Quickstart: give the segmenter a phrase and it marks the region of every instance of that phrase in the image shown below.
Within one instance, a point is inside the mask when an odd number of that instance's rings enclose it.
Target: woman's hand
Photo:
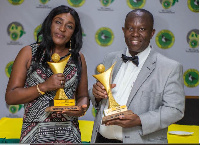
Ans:
[[[44,82],[40,84],[39,85],[40,90],[44,92],[48,91],[52,91],[60,88],[64,88],[65,84],[65,78],[63,74],[61,73],[57,73],[59,74],[54,74],[50,77]]]

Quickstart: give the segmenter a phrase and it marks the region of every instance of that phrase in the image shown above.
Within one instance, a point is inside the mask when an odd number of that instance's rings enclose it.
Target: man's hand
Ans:
[[[136,114],[132,114],[130,115],[120,115],[119,118],[108,121],[105,123],[106,126],[111,125],[117,125],[122,127],[125,128],[133,127],[141,125],[141,121],[138,115]]]
[[[92,91],[94,96],[95,96],[96,100],[99,101],[102,99],[109,97],[108,96],[104,86],[99,82],[98,82],[94,84],[93,87]],[[117,84],[111,84],[111,88],[114,88],[116,85]]]

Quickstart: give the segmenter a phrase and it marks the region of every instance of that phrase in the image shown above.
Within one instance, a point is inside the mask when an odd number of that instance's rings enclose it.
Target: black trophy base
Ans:
[[[102,120],[102,124],[104,124],[108,121],[119,118],[120,115],[129,115],[134,113],[130,110],[126,110],[128,111],[125,111],[114,114],[106,116],[104,116]]]

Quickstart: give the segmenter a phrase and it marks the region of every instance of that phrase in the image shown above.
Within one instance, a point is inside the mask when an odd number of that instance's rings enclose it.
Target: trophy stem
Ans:
[[[112,94],[111,89],[109,92],[108,90],[109,102],[109,107],[107,108],[115,108],[120,106],[115,100]]]
[[[68,98],[65,93],[63,88],[59,88],[56,93],[55,98],[54,96],[54,100],[64,100],[68,99]]]

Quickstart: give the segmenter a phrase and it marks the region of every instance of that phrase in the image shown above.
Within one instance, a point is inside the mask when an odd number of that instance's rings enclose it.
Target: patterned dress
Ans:
[[[73,117],[61,114],[46,112],[45,113],[45,109],[49,106],[49,101],[54,99],[56,93],[56,89],[55,91],[51,91],[47,92],[43,95],[40,96],[34,100],[28,103],[24,104],[24,113],[22,129],[21,134],[20,143],[81,143],[81,136],[78,121],[78,117]],[[66,79],[64,90],[69,99],[73,98],[78,85],[77,67],[70,58],[64,70],[64,74]],[[32,72],[34,60],[30,67],[27,73],[27,78],[25,84],[25,88],[31,87],[43,82],[47,80],[53,74],[50,68],[46,69],[40,64],[36,70]],[[30,45],[32,48],[32,54],[33,58],[38,46],[36,43]]]

